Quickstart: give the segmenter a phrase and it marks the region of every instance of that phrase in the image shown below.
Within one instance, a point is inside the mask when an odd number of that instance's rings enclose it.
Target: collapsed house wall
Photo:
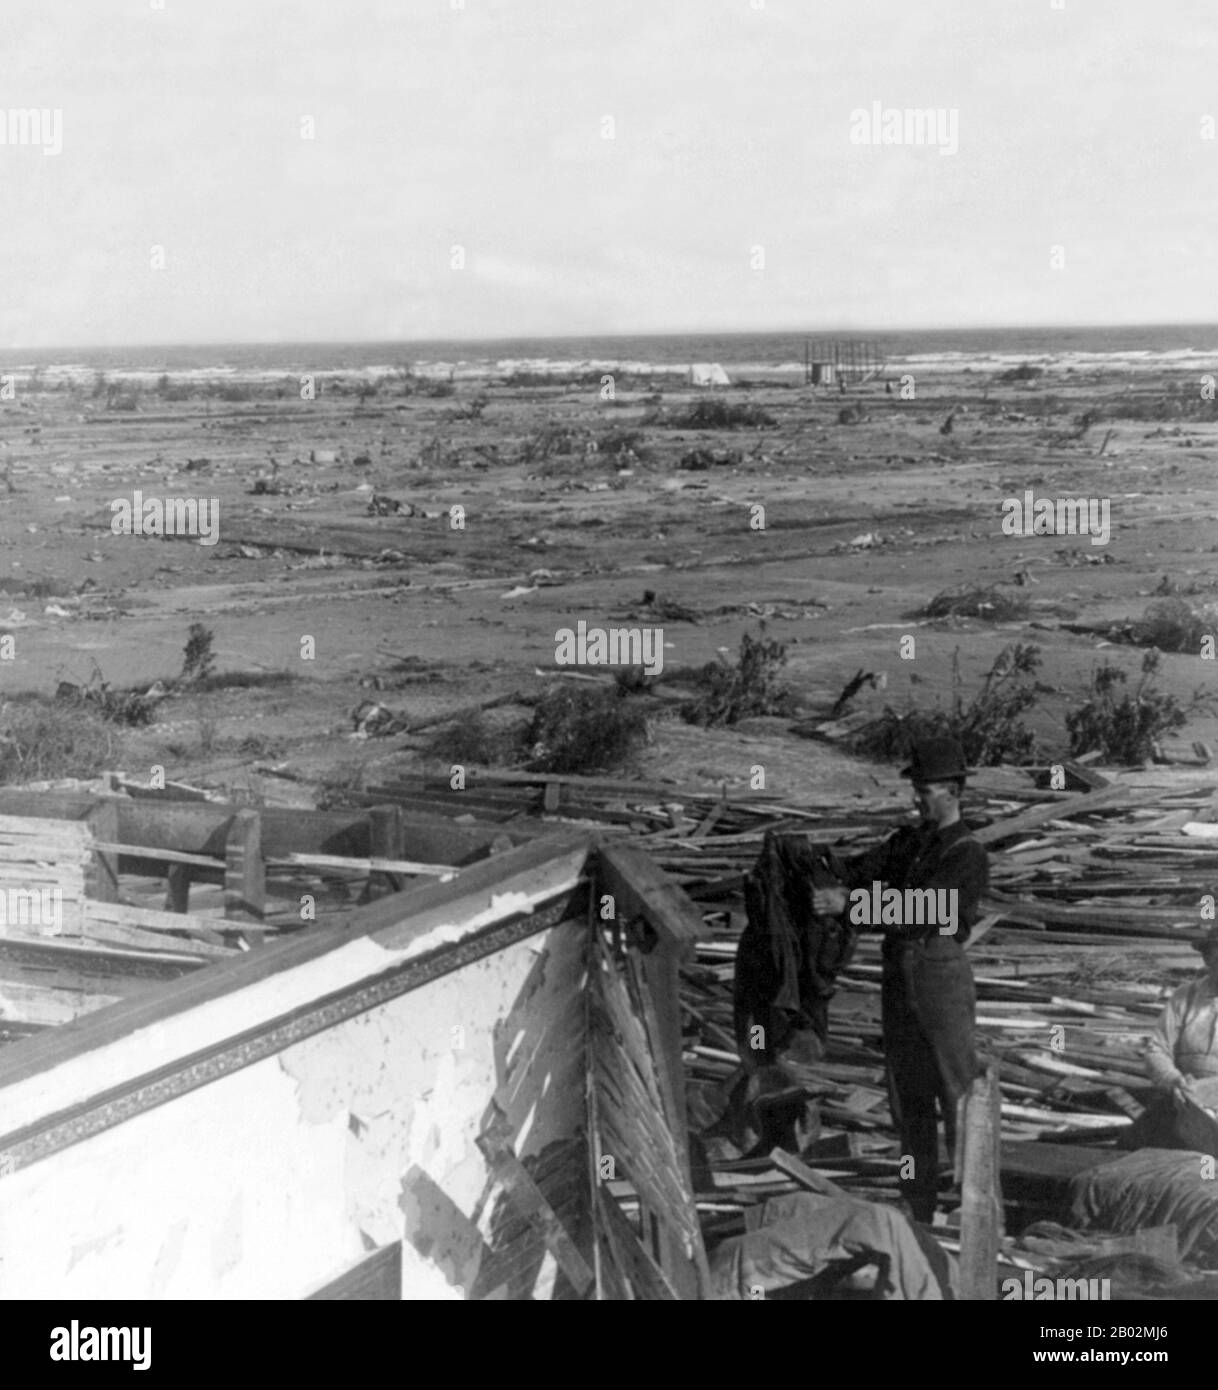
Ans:
[[[340,934],[322,947],[289,942],[169,985],[165,1009],[125,1002],[50,1036],[11,1046],[0,1061],[0,1298],[296,1298],[309,1295],[377,1248],[402,1241],[403,1296],[562,1296],[570,1286],[476,1139],[500,1110],[516,1155],[578,1246],[586,1246],[590,1218],[585,1136],[582,978],[586,969],[586,846],[517,849],[452,885],[399,895],[368,910],[369,935]]]

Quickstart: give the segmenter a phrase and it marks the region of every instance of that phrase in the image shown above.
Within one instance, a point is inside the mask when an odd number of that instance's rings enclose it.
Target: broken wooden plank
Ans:
[[[390,858],[360,858],[312,853],[292,853],[288,855],[265,859],[267,868],[304,867],[331,868],[363,874],[376,873],[435,877],[444,882],[456,877],[459,871],[456,866]]]
[[[476,1141],[489,1166],[518,1204],[524,1214],[538,1230],[546,1246],[570,1281],[578,1296],[583,1297],[595,1280],[594,1274],[544,1195],[538,1188],[514,1151],[506,1117],[497,1105],[493,1105],[491,1119]]]
[[[960,1103],[961,1117],[957,1128],[961,1139],[956,1172],[962,1188],[961,1215],[960,1300],[993,1301],[998,1298],[997,1263],[1002,1231],[1002,1209],[998,1155],[1000,1124],[1000,1095],[996,1069],[992,1066],[975,1079]]]

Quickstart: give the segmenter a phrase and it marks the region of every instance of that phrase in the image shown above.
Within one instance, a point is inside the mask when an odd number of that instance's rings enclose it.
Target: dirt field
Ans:
[[[1218,424],[1172,404],[1197,384],[1148,369],[1104,375],[1051,370],[1033,383],[974,373],[918,379],[916,400],[902,400],[877,380],[849,392],[774,383],[716,391],[715,399],[764,407],[775,428],[697,431],[641,423],[649,410],[673,411],[706,395],[663,379],[619,384],[612,403],[594,385],[457,384],[454,395],[436,398],[391,380],[361,401],[354,380],[326,379],[313,402],[255,384],[248,403],[142,389],[133,403],[22,382],[0,410],[0,466],[8,465],[9,495],[0,484],[0,632],[13,634],[13,659],[0,664],[6,695],[88,681],[96,666],[113,686],[141,686],[177,675],[191,622],[212,629],[217,670],[290,674],[286,682],[165,699],[152,726],[122,731],[120,767],[137,779],[163,763],[167,775],[274,801],[308,798],[308,782],[365,780],[420,768],[419,737],[353,738],[352,710],[369,698],[404,716],[408,730],[448,710],[553,682],[558,628],[638,622],[644,589],[694,610],[700,621],[664,622],[666,669],[734,657],[742,634],[759,630],[789,646],[785,673],[810,715],[824,716],[856,670],[887,673],[887,690],[862,692],[851,709],[947,702],[956,650],[967,697],[1006,643],[1032,640],[1042,649],[1044,698],[1027,718],[1048,757],[1067,753],[1063,718],[1104,656],[1135,675],[1143,652],[1070,628],[1140,617],[1164,580],[1199,607],[1218,595]],[[684,784],[746,786],[750,767],[765,765],[767,789],[794,798],[892,788],[891,772],[789,732],[790,718],[767,718],[707,731],[670,714],[656,715],[640,774]],[[144,497],[217,499],[219,542],[112,534],[110,504],[139,490]],[[1036,495],[1111,499],[1111,538],[1003,535],[1002,500]],[[913,617],[938,592],[960,584],[1004,585],[1029,604],[1027,618],[1011,623]],[[1184,701],[1214,683],[1215,664],[1188,653],[1164,655],[1160,685]],[[1218,732],[1214,711],[1197,710],[1168,746],[1182,757]],[[374,493],[408,503],[415,515],[368,515]],[[697,471],[679,465],[696,448],[726,460]],[[639,431],[633,453],[610,453],[613,432]],[[900,659],[898,640],[915,635],[915,659]],[[839,412],[861,404],[867,418],[841,424]],[[269,767],[306,779],[303,786],[264,773]],[[315,638],[315,658],[302,660],[302,638]],[[330,450],[337,461],[310,463],[310,452]],[[464,507],[464,529],[453,528],[452,507]],[[749,523],[763,505],[765,530]]]

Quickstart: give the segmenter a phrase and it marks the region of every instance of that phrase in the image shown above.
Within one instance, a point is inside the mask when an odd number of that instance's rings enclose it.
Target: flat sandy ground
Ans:
[[[1045,697],[1028,719],[1050,755],[1067,753],[1064,716],[1104,658],[1136,675],[1143,653],[1065,627],[1140,617],[1165,578],[1198,606],[1218,596],[1218,423],[1155,418],[1166,392],[1199,391],[1190,377],[1123,370],[1106,375],[1051,370],[1035,383],[1008,383],[981,372],[921,379],[911,402],[873,382],[848,392],[774,383],[716,391],[717,399],[764,406],[777,428],[703,432],[642,425],[648,382],[603,401],[596,386],[461,384],[450,398],[405,393],[397,380],[361,403],[348,382],[328,382],[318,399],[168,400],[146,390],[134,410],[110,410],[87,390],[19,390],[0,410],[0,465],[9,464],[10,493],[0,486],[0,631],[14,635],[15,658],[0,664],[5,693],[87,681],[96,666],[117,687],[176,676],[191,622],[212,629],[218,669],[292,673],[291,684],[166,699],[153,726],[124,733],[120,766],[137,779],[161,763],[169,776],[277,799],[291,786],[254,770],[271,765],[310,779],[366,780],[420,769],[419,738],[353,739],[352,710],[372,697],[415,725],[452,708],[553,682],[558,628],[648,623],[639,607],[645,588],[697,612],[699,622],[664,622],[667,669],[729,656],[765,616],[768,635],[788,644],[787,676],[811,714],[824,714],[857,669],[888,673],[887,690],[862,694],[854,709],[949,700],[956,651],[967,697],[1006,643],[1031,640],[1042,648]],[[895,786],[892,773],[788,732],[789,719],[763,719],[708,732],[671,715],[657,719],[638,773],[652,780],[745,787],[750,766],[766,766],[766,789],[792,798],[871,793]],[[1084,536],[1003,536],[1001,502],[1030,488],[1038,495],[1110,499],[1112,538],[1103,548]],[[140,489],[145,497],[218,499],[219,543],[112,534],[110,502]],[[1023,622],[924,621],[911,616],[941,590],[961,584],[1008,585],[1031,604]],[[1184,700],[1214,686],[1218,664],[1191,653],[1164,656],[1161,686]],[[525,443],[553,424],[574,430],[574,452],[527,459]],[[641,458],[587,452],[587,441],[643,427]],[[1198,711],[1170,745],[1183,755],[1218,732],[1213,712]],[[666,412],[707,395],[657,376]],[[372,491],[410,503],[416,515],[368,516]],[[696,447],[730,459],[701,472],[677,466]],[[1143,403],[1150,418],[1103,420],[1106,408]],[[254,495],[274,459],[286,494]],[[860,403],[865,422],[840,424],[839,411]],[[916,659],[899,659],[898,640],[915,635]],[[765,531],[750,528],[751,505],[765,507]],[[312,450],[336,450],[336,463],[309,463]],[[1076,423],[1090,409],[1102,419],[1081,434]],[[465,529],[452,529],[450,508],[465,508]],[[301,659],[302,637],[315,638],[315,659]]]

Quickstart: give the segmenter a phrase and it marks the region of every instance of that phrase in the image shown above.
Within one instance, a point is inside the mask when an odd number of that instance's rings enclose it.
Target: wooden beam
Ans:
[[[476,1141],[489,1166],[515,1200],[518,1207],[538,1230],[546,1246],[580,1297],[585,1296],[595,1280],[594,1273],[567,1232],[560,1219],[515,1153],[506,1118],[497,1105],[492,1105],[492,1119]]]
[[[685,891],[641,849],[622,843],[600,842],[597,852],[600,879],[605,890],[614,896],[618,917],[641,916],[659,933],[666,936],[683,952],[691,948],[704,933],[701,911]]]
[[[120,901],[118,855],[96,847],[89,866],[86,871],[85,894],[88,899],[101,902],[116,902]],[[108,843],[117,838],[118,826],[118,814],[114,801],[99,802],[88,810],[83,817],[95,842]]]
[[[397,806],[391,804],[369,808],[369,854],[370,864],[375,864],[377,860],[389,863],[406,860],[401,845],[402,836],[400,810]],[[400,891],[407,885],[403,875],[412,871],[387,868],[378,872],[382,880],[392,892]],[[373,882],[371,878],[365,891],[370,897],[373,890]]]
[[[271,867],[305,867],[312,866],[352,871],[360,873],[381,873],[393,878],[408,875],[435,877],[445,881],[457,875],[460,870],[454,865],[427,863],[389,858],[359,858],[311,853],[303,853],[265,859],[265,864]]]
[[[261,817],[259,812],[248,808],[238,811],[233,818],[226,844],[225,890],[225,917],[238,918],[248,915],[260,920],[266,915],[265,867],[262,856]]]
[[[957,1156],[957,1168],[962,1187],[959,1299],[974,1301],[995,1301],[998,1296],[997,1262],[1001,1243],[1002,1211],[999,1171],[999,1140],[1001,1124],[1001,1097],[997,1069],[992,1065],[976,1079],[961,1101],[961,1120],[958,1126],[960,1150]]]
[[[775,1166],[806,1189],[817,1194],[842,1199],[850,1199],[850,1194],[844,1189],[823,1176],[783,1149],[779,1147],[772,1150],[769,1156]]]
[[[1091,792],[1033,807],[1014,816],[973,831],[974,838],[983,844],[996,843],[1053,820],[1067,819],[1099,810],[1135,808],[1162,800],[1161,793],[1155,789],[1139,791],[1122,785],[1105,790]]]
[[[189,897],[191,882],[191,866],[178,863],[169,863],[167,873],[166,909],[175,913],[184,914],[189,911]]]

